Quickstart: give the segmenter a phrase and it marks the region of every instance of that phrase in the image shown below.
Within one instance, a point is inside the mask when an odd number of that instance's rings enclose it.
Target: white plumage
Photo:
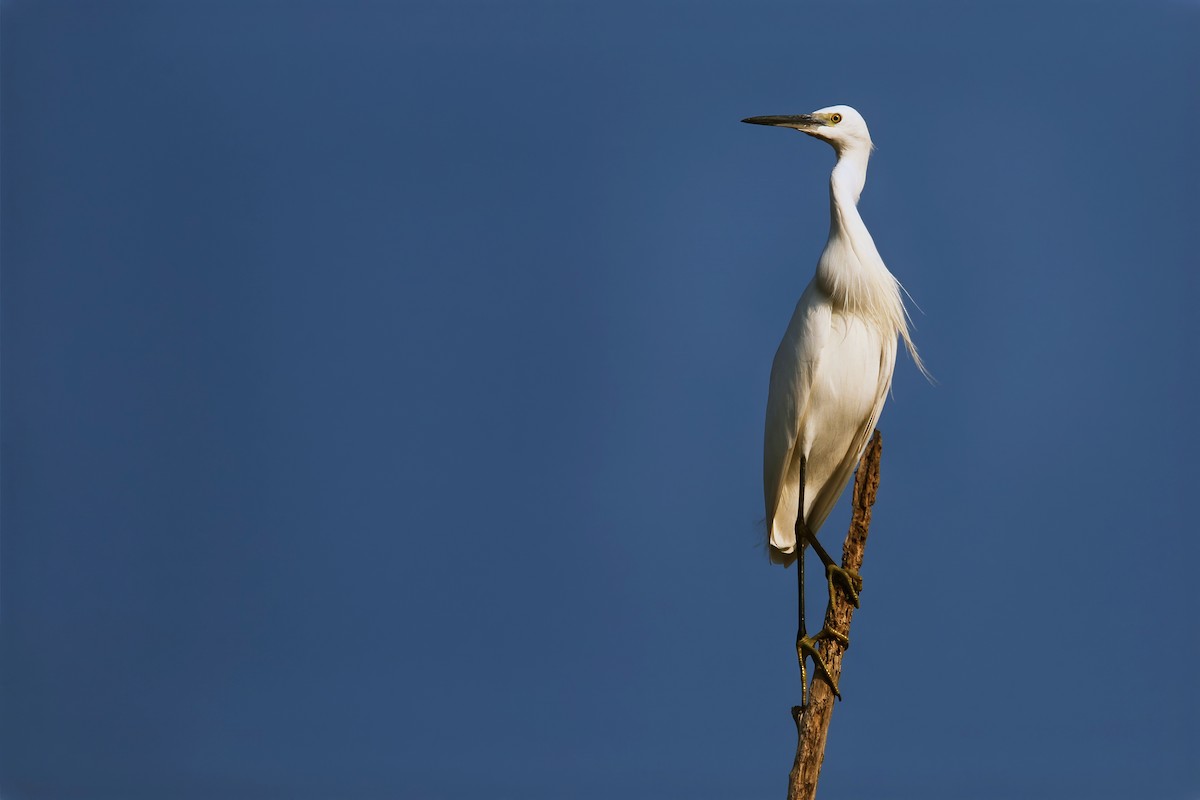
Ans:
[[[832,143],[839,157],[830,179],[831,222],[828,239],[813,278],[800,299],[773,362],[767,409],[764,455],[764,489],[771,559],[789,565],[796,557],[796,526],[802,459],[804,466],[804,521],[815,535],[847,484],[877,422],[891,384],[899,337],[904,340],[919,367],[921,363],[910,338],[899,284],[885,266],[857,209],[873,144],[865,122],[857,111],[847,106],[832,106],[807,115],[750,118],[747,122],[790,127]]]

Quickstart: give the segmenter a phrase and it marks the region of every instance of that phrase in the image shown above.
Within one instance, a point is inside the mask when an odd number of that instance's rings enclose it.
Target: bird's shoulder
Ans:
[[[778,348],[772,365],[767,414],[770,428],[787,432],[785,437],[794,439],[799,421],[809,401],[819,358],[831,334],[833,312],[827,296],[814,282],[805,291],[798,302],[786,332]]]
[[[773,381],[777,374],[780,379],[803,372],[814,364],[829,337],[833,322],[833,307],[828,296],[815,279],[808,286],[798,301],[786,331],[776,353],[772,369]]]

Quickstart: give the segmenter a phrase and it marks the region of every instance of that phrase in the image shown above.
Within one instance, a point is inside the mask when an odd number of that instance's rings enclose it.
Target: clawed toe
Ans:
[[[841,587],[846,598],[855,608],[859,608],[859,594],[862,589],[862,578],[856,571],[843,568],[834,564],[827,564],[826,573],[829,588],[830,604],[834,602],[835,584]]]
[[[844,647],[849,647],[848,636],[824,626],[817,634],[811,637],[806,636],[798,639],[796,644],[802,679],[802,706],[808,706],[808,677],[806,663],[806,658],[812,658],[816,674],[826,681],[837,698],[841,699],[837,682],[830,673],[827,666],[816,645],[820,640],[829,640],[836,641]]]

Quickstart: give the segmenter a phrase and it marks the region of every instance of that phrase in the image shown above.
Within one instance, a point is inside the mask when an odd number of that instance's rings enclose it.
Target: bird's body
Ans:
[[[795,525],[798,513],[802,458],[806,466],[804,477],[804,521],[815,535],[835,504],[853,472],[881,410],[893,374],[896,351],[895,335],[881,331],[858,315],[836,307],[814,279],[801,298],[773,363],[764,448],[764,486],[770,523],[769,540],[771,559],[788,564],[796,557]],[[861,357],[875,352],[875,359]]]
[[[811,657],[836,694],[837,688],[816,646],[823,638],[849,644],[846,635],[826,627],[810,638],[805,629],[803,554],[810,543],[824,561],[831,601],[837,584],[856,606],[862,578],[836,564],[815,536],[849,481],[879,417],[891,385],[899,339],[903,339],[920,368],[920,362],[909,335],[900,286],[884,264],[857,209],[873,144],[862,116],[849,106],[833,106],[809,114],[748,118],[744,122],[792,128],[831,143],[839,157],[830,179],[830,232],[814,276],[799,301],[772,365],[764,443],[764,486],[769,550],[772,560],[787,565],[798,559],[799,621],[796,644],[805,692],[807,688],[805,659]]]
[[[754,119],[793,121],[764,123],[783,124],[832,141],[840,157],[830,179],[830,232],[814,276],[797,305],[772,366],[764,443],[764,485],[770,554],[775,561],[789,565],[796,557],[796,527],[801,495],[804,502],[803,521],[814,536],[846,486],[877,422],[893,378],[898,336],[909,342],[905,313],[898,283],[886,268],[857,209],[872,144],[863,119],[850,107],[837,106],[799,117]],[[837,123],[816,128],[800,127],[797,122],[835,118]]]

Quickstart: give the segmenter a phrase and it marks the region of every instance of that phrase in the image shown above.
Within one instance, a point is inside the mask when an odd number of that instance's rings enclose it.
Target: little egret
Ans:
[[[798,560],[799,626],[796,645],[807,704],[807,656],[839,698],[838,689],[815,646],[818,641],[832,639],[848,645],[847,636],[825,626],[813,637],[806,635],[804,613],[804,548],[810,543],[824,563],[831,604],[837,583],[857,608],[862,577],[837,565],[815,537],[850,479],[877,422],[892,380],[900,337],[920,370],[925,371],[911,339],[899,284],[883,262],[857,208],[873,146],[864,118],[854,109],[842,104],[799,115],[750,117],[745,123],[791,128],[831,143],[838,157],[830,179],[831,228],[815,274],[799,300],[773,362],[767,408],[764,451],[764,489],[771,561],[788,565]]]

